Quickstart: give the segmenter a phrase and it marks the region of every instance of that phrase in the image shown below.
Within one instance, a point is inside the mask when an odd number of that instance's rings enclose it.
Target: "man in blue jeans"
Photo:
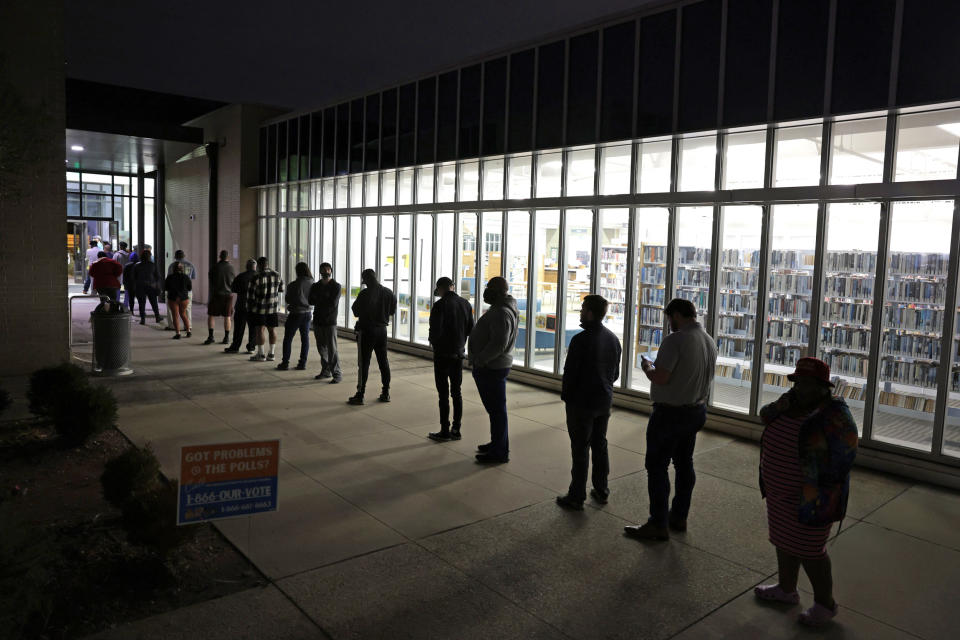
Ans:
[[[703,427],[706,417],[706,404],[713,384],[717,355],[715,342],[696,319],[696,309],[692,302],[678,298],[671,301],[664,310],[669,320],[671,332],[662,342],[654,364],[645,358],[642,363],[643,372],[651,382],[651,398],[654,407],[647,428],[645,465],[648,475],[648,491],[650,503],[650,517],[644,525],[625,526],[625,533],[631,537],[648,540],[669,540],[669,529],[680,532],[685,531],[695,480],[693,456],[697,432]],[[670,486],[668,469],[672,459],[675,470],[676,484],[672,507],[668,510]]]
[[[505,384],[512,362],[512,356],[518,332],[518,310],[516,302],[508,293],[508,283],[503,277],[494,277],[488,282],[483,294],[483,299],[490,307],[478,320],[470,335],[468,354],[473,370],[473,376],[484,407],[489,416],[491,437],[490,443],[478,445],[477,463],[504,463],[509,461],[509,447]]]

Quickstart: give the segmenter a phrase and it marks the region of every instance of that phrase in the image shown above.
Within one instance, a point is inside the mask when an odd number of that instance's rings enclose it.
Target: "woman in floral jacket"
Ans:
[[[794,604],[800,602],[796,587],[800,566],[804,568],[814,589],[814,605],[800,614],[800,623],[817,626],[825,624],[836,615],[837,605],[833,598],[831,563],[825,547],[833,523],[841,520],[845,514],[849,489],[849,475],[857,450],[858,430],[844,398],[832,397],[829,365],[814,358],[801,358],[797,363],[795,372],[788,376],[795,386],[774,402],[760,409],[760,417],[766,425],[761,442],[760,486],[762,495],[766,498],[770,541],[777,549],[779,583],[755,587],[757,598]]]

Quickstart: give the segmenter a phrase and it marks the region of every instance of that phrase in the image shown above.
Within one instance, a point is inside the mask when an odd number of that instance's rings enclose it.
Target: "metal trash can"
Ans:
[[[102,295],[101,302],[91,313],[91,320],[93,339],[93,374],[105,376],[116,376],[133,374],[133,370],[129,367],[131,351],[130,346],[130,325],[131,313],[124,305]]]

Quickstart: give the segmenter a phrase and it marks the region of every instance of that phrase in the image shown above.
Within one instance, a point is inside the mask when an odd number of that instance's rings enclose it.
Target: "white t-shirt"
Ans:
[[[699,404],[706,403],[713,385],[717,355],[716,343],[698,321],[681,330],[669,334],[661,343],[655,363],[655,368],[662,368],[671,372],[670,381],[666,384],[651,384],[650,396],[653,402],[676,406]]]

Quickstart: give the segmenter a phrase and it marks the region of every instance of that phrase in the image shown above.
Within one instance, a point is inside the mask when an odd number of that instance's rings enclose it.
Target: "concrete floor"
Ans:
[[[622,536],[622,526],[645,520],[647,503],[643,458],[646,416],[617,410],[610,421],[611,499],[606,507],[589,504],[583,513],[563,512],[552,500],[568,486],[570,461],[562,406],[556,394],[509,382],[511,463],[490,468],[473,463],[474,446],[488,439],[486,417],[471,379],[466,377],[463,441],[437,445],[424,436],[438,426],[431,362],[391,352],[393,403],[347,407],[356,382],[354,343],[341,340],[345,377],[340,386],[312,380],[320,365],[314,350],[306,372],[274,370],[274,363],[250,363],[246,355],[225,355],[220,345],[205,346],[203,307],[196,306],[194,338],[177,342],[153,324],[133,326],[135,376],[109,380],[120,401],[120,428],[137,443],[152,443],[168,475],[176,475],[179,448],[186,444],[281,438],[280,511],[216,525],[273,583],[269,586],[151,618],[100,634],[98,638],[780,638],[956,638],[960,627],[955,617],[960,605],[960,494],[861,469],[854,471],[849,515],[840,534],[829,543],[840,613],[831,629],[815,633],[797,626],[798,607],[763,606],[755,601],[751,589],[775,575],[775,553],[766,538],[766,515],[757,485],[758,447],[712,431],[700,433],[696,453],[698,480],[687,534],[675,534],[669,543],[642,544]],[[808,582],[802,583],[801,603],[812,605]],[[371,390],[380,382],[373,368]]]

